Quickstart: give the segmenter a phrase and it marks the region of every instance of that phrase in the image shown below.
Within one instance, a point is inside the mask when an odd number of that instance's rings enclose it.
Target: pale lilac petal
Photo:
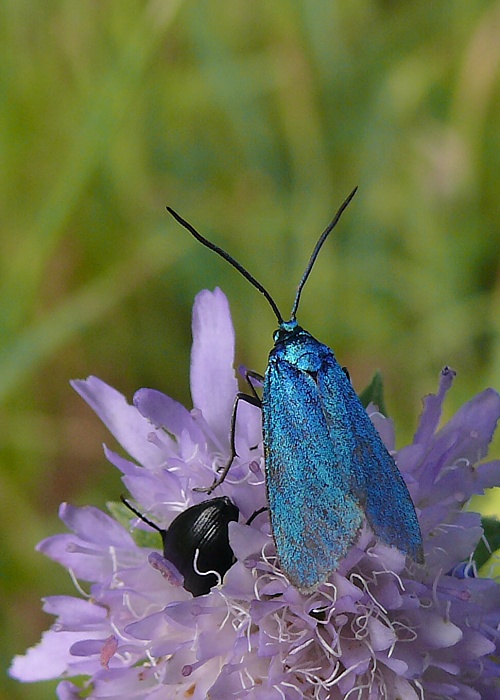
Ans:
[[[46,613],[59,616],[59,625],[67,631],[71,631],[74,629],[84,630],[88,631],[102,628],[103,621],[106,620],[107,612],[105,608],[95,604],[88,600],[84,600],[69,596],[62,595],[60,596],[50,596],[45,599],[43,609]]]
[[[436,612],[425,610],[419,611],[419,624],[423,625],[419,633],[420,642],[430,649],[436,649],[450,647],[455,645],[463,638],[463,632],[459,627]]]
[[[128,404],[124,396],[101,380],[96,377],[91,376],[84,380],[72,380],[71,385],[84,399],[100,418],[117,440],[134,459],[143,464],[160,465],[164,459],[162,453],[149,441],[149,436],[153,429],[152,425],[143,417],[135,407]]]
[[[68,681],[63,681],[57,685],[57,696],[58,700],[81,700],[81,688]]]
[[[105,455],[109,462],[119,469],[124,475],[132,475],[139,476],[146,472],[144,468],[137,465],[136,463],[129,460],[104,445],[103,447]]]
[[[244,401],[240,401],[237,410],[237,422],[235,436],[237,451],[240,456],[250,447],[258,446],[262,441],[262,413],[260,408]]]
[[[212,292],[205,290],[197,295],[194,303],[192,324],[193,342],[191,357],[191,394],[194,407],[200,409],[205,420],[222,446],[227,449],[229,442],[229,427],[233,405],[238,387],[233,367],[235,342],[234,333],[227,297],[218,287]]]
[[[47,680],[60,677],[66,670],[71,659],[69,651],[70,647],[86,635],[82,631],[66,632],[58,632],[50,630],[43,633],[41,642],[28,650],[24,656],[15,656],[9,672],[12,677],[22,681],[29,682]]]
[[[433,439],[429,441],[426,451],[421,454],[421,460],[419,465],[413,469],[413,476],[418,477],[420,497],[431,498],[437,481],[451,469],[456,469],[456,465],[462,465],[462,469],[467,467],[468,463],[474,464],[485,456],[498,420],[500,416],[500,396],[494,390],[490,389],[482,392],[473,399],[465,404],[446,425],[437,432]],[[461,472],[457,470],[457,477]]]
[[[416,444],[426,443],[433,436],[437,429],[441,416],[443,402],[447,393],[451,387],[456,375],[455,371],[448,367],[444,367],[441,373],[440,378],[439,386],[437,394],[429,394],[423,400],[424,407],[420,419],[418,428],[415,434],[413,442]]]
[[[79,542],[77,537],[72,534],[56,535],[43,540],[37,545],[36,549],[47,556],[73,572],[79,578],[86,581],[103,581],[108,580],[112,572],[112,564],[109,560],[109,550],[100,547],[96,549]]]
[[[387,697],[396,700],[421,700],[421,695],[410,682],[396,674],[391,674],[387,680]]]
[[[369,404],[367,408],[367,412],[371,420],[381,437],[388,451],[392,452],[395,448],[395,433],[394,424],[392,420],[388,418],[378,411],[374,405],[375,404]]]
[[[134,543],[130,534],[118,523],[111,517],[96,508],[88,506],[80,507],[75,507],[63,502],[60,507],[59,512],[59,516],[66,525],[70,529],[83,540],[90,543],[101,544],[105,541],[107,545],[119,548],[129,549],[133,547]]]
[[[473,463],[483,458],[487,453],[487,449],[492,439],[498,421],[500,417],[500,395],[494,389],[486,389],[461,407],[449,422],[438,432],[438,437],[442,438],[451,435],[458,435],[459,439],[456,444],[454,458],[459,457],[468,459]]]
[[[231,522],[229,525],[229,537],[232,548],[238,559],[243,561],[249,556],[260,552],[264,546],[268,543],[268,536],[263,534],[258,530],[236,522]]]
[[[153,425],[158,428],[165,428],[170,434],[180,436],[185,429],[188,432],[194,442],[199,442],[203,441],[203,436],[198,426],[187,409],[179,403],[161,392],[151,389],[140,389],[135,393],[133,401],[135,406],[144,417]]]

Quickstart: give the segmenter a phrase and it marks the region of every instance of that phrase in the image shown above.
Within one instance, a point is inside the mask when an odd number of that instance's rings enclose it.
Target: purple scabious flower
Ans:
[[[367,526],[336,572],[314,592],[305,596],[292,587],[280,570],[266,512],[246,523],[255,511],[266,505],[260,409],[240,402],[236,426],[236,458],[226,479],[214,495],[228,497],[240,510],[239,522],[229,522],[229,541],[237,561],[208,593],[194,598],[182,585],[182,578],[168,571],[157,547],[139,546],[131,531],[151,529],[137,518],[127,517],[125,524],[93,507],[78,508],[62,503],[60,516],[70,532],[47,538],[37,548],[69,570],[80,595],[46,597],[43,608],[58,619],[37,645],[14,659],[10,674],[23,682],[59,678],[58,699],[97,698],[136,700],[255,698],[259,700],[340,699],[421,699],[492,700],[499,697],[500,661],[500,587],[495,580],[476,576],[471,557],[483,533],[479,514],[463,509],[472,496],[500,483],[500,461],[484,461],[500,412],[500,396],[489,388],[464,405],[444,427],[438,429],[443,401],[455,374],[445,367],[436,394],[427,396],[413,443],[395,453],[392,422],[371,407],[367,410],[405,478],[417,510],[425,547],[425,566],[414,565],[395,549],[376,541]],[[226,296],[218,289],[199,293],[194,304],[191,367],[192,411],[157,390],[140,389],[130,406],[121,394],[93,376],[72,385],[96,412],[130,457],[125,457],[105,447],[106,458],[122,472],[124,484],[146,516],[165,530],[180,513],[208,497],[194,489],[211,485],[216,470],[227,462],[230,449],[229,428],[237,386],[234,370],[234,333]]]

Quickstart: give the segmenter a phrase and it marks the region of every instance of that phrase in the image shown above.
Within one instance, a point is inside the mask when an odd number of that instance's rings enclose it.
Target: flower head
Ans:
[[[44,609],[58,618],[40,644],[14,660],[10,674],[25,682],[59,677],[58,698],[67,700],[83,697],[156,700],[174,698],[338,699],[400,698],[405,700],[449,698],[468,700],[498,697],[500,638],[500,586],[493,580],[476,576],[471,557],[482,534],[480,515],[463,509],[470,497],[500,483],[500,462],[483,460],[500,414],[500,396],[490,388],[469,401],[443,428],[438,429],[442,404],[455,373],[446,368],[442,373],[437,394],[426,397],[422,416],[412,444],[395,453],[392,424],[372,407],[367,409],[389,450],[393,451],[417,508],[425,546],[426,566],[413,565],[397,550],[377,542],[367,527],[335,573],[311,595],[300,594],[280,572],[266,512],[250,517],[266,503],[260,408],[242,402],[238,408],[235,435],[237,457],[214,497],[227,497],[240,511],[239,521],[228,522],[229,540],[236,561],[207,593],[193,598],[156,548],[139,546],[131,529],[151,529],[137,518],[124,524],[95,508],[61,505],[60,516],[71,533],[53,536],[38,544],[38,549],[70,570],[82,597],[55,596],[45,599]],[[195,489],[210,486],[217,469],[227,463],[230,452],[229,428],[237,386],[233,369],[234,335],[226,296],[218,289],[199,293],[194,304],[191,388],[194,408],[190,411],[158,390],[140,389],[130,406],[121,394],[93,376],[72,385],[97,413],[130,457],[105,448],[106,457],[122,473],[125,486],[150,520],[166,531],[177,516],[208,497]],[[69,679],[84,677],[83,685]]]

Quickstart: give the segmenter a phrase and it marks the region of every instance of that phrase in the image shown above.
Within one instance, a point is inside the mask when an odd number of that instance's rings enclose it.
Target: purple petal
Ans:
[[[145,469],[142,467],[120,455],[104,445],[103,447],[105,455],[109,462],[121,471],[124,475],[131,476],[140,476],[145,473]]]
[[[155,693],[157,683],[152,684],[151,680],[147,681],[147,674],[142,674],[138,673],[136,668],[131,668],[123,669],[111,668],[107,671],[103,671],[93,678],[93,689],[92,693],[89,697],[98,699],[119,700],[158,700],[162,695]],[[163,693],[165,695],[165,687],[161,685]]]
[[[243,561],[249,556],[260,552],[265,545],[269,542],[269,536],[263,534],[255,529],[236,522],[230,522],[228,528],[230,545],[237,559]]]
[[[92,548],[88,545],[84,548],[83,543],[79,542],[74,534],[63,534],[53,536],[41,541],[35,549],[72,571],[78,578],[88,581],[106,581],[112,573],[112,564],[109,559],[109,551],[101,548]]]
[[[205,420],[219,441],[221,446],[227,449],[229,445],[229,429],[233,405],[238,387],[233,367],[235,342],[233,327],[227,298],[220,289],[216,288],[213,293],[205,289],[197,295],[194,303],[192,324],[193,342],[191,356],[191,393],[194,407],[200,409]]]
[[[446,366],[441,372],[439,386],[437,394],[429,394],[423,400],[424,406],[417,431],[416,431],[413,442],[417,444],[424,443],[431,439],[437,429],[441,415],[443,402],[447,393],[451,386],[456,375],[455,371]]]
[[[414,466],[412,473],[418,480],[419,495],[417,501],[422,508],[423,498],[432,500],[433,492],[436,483],[456,461],[475,463],[486,455],[489,442],[491,441],[500,413],[500,397],[497,392],[492,389],[487,389],[479,394],[460,408],[450,421],[428,442],[427,449],[420,454],[421,459],[420,464]],[[457,470],[457,490],[461,487],[458,481],[461,472]],[[404,453],[403,458],[406,464],[408,455]]]
[[[387,678],[385,692],[387,693],[387,697],[402,700],[420,700],[421,695],[415,691],[414,687],[403,677],[394,673],[390,678]]]
[[[193,442],[203,442],[204,438],[199,428],[189,412],[184,406],[168,396],[159,391],[151,389],[140,389],[135,394],[133,400],[134,404],[141,414],[151,422],[156,428],[165,428],[168,432],[177,437],[181,436],[183,431],[187,430]]]
[[[131,536],[117,521],[98,509],[90,506],[80,507],[74,507],[66,503],[60,505],[59,516],[66,525],[71,530],[83,540],[88,542],[97,544],[101,546],[113,546],[118,548],[129,549],[134,548],[134,542]]]
[[[36,549],[74,572],[77,577],[89,581],[108,581],[113,571],[113,560],[110,555],[110,549],[115,549],[115,555],[121,551],[125,552],[132,562],[135,554],[138,563],[146,560],[143,551],[137,548],[131,536],[124,528],[111,518],[97,509],[91,507],[75,508],[63,503],[60,508],[60,517],[75,533],[56,535],[48,538],[39,543]]]
[[[118,441],[132,457],[141,463],[152,465],[160,465],[164,460],[164,456],[160,450],[150,442],[149,436],[153,429],[152,425],[144,418],[134,406],[129,405],[123,395],[96,377],[91,376],[84,380],[72,380],[71,385],[89,405],[99,417]]]
[[[28,650],[24,656],[15,656],[9,672],[12,677],[22,681],[29,682],[53,679],[61,676],[66,670],[71,659],[69,651],[71,645],[85,637],[86,633],[81,631],[71,632],[49,630],[42,635],[41,642]]]
[[[419,626],[419,645],[425,645],[430,649],[437,649],[450,647],[455,645],[463,638],[463,632],[458,626],[447,620],[440,614],[431,610],[420,610],[418,622]]]
[[[242,455],[242,452],[249,449],[249,447],[257,445],[262,442],[262,413],[260,408],[242,400],[238,405],[237,416],[237,422],[235,436],[237,451],[238,455]]]
[[[500,486],[500,460],[495,460],[493,461],[484,463],[477,466],[474,470],[474,475],[476,479],[478,490],[474,491],[475,494],[482,494],[484,489]]]
[[[447,436],[458,431],[460,439],[455,450],[456,457],[467,458],[473,463],[481,459],[486,455],[488,446],[493,436],[498,421],[500,417],[500,395],[492,388],[485,390],[463,405],[446,425],[438,432],[437,437]]]
[[[162,524],[167,526],[179,511],[188,505],[182,485],[177,474],[172,472],[167,472],[159,476],[146,472],[138,476],[123,476],[123,482],[131,494],[146,512],[160,519]]]
[[[473,495],[483,495],[486,488],[491,488],[500,485],[500,462],[490,462],[476,466],[471,464],[466,460],[458,460],[456,464],[436,482],[432,484],[432,488],[426,499],[426,504],[443,503],[451,504],[454,502],[461,506],[467,502]]]
[[[105,608],[86,600],[64,595],[47,597],[44,601],[43,610],[47,613],[53,615],[58,616],[58,625],[66,631],[72,631],[71,628],[83,630],[87,631],[97,629],[102,629],[102,623],[106,620],[107,612]]]
[[[367,408],[367,412],[388,451],[392,452],[395,448],[395,430],[393,421],[380,413],[374,404],[369,404]]]
[[[57,696],[58,700],[81,700],[81,694],[82,688],[75,685],[69,681],[63,681],[57,685]]]
[[[105,640],[101,638],[95,639],[91,639],[87,638],[74,643],[70,649],[70,653],[74,656],[94,656],[100,654],[104,644]]]

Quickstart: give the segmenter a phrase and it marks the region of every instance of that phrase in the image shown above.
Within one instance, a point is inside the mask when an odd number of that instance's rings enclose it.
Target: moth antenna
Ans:
[[[176,212],[172,208],[167,206],[167,210],[176,220],[180,224],[187,230],[201,243],[208,248],[216,253],[230,264],[258,290],[265,297],[272,309],[280,325],[283,323],[283,318],[276,303],[270,294],[260,282],[237,261],[224,250],[200,234],[190,223],[185,220]]]
[[[291,313],[291,320],[295,320],[299,304],[302,291],[313,267],[317,257],[325,241],[338,222],[343,213],[353,198],[357,191],[358,187],[355,187],[341,205],[333,219],[323,232],[318,240],[298,286],[294,302]]]
[[[138,510],[122,495],[120,497],[121,502],[132,512],[139,518],[144,522],[154,529],[161,533],[165,532],[157,524],[150,520],[145,516]]]

